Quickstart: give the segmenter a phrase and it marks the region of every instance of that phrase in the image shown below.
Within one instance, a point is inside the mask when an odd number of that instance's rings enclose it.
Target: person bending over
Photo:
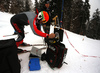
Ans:
[[[11,24],[15,30],[18,34],[18,39],[17,37],[16,43],[17,47],[24,42],[23,41],[23,40],[25,36],[24,31],[24,26],[27,25],[25,26],[30,25],[31,28],[34,34],[42,37],[49,38],[54,38],[55,36],[55,34],[53,33],[50,34],[46,33],[43,32],[38,29],[39,26],[35,25],[38,24],[43,24],[48,22],[49,18],[49,16],[47,12],[45,11],[41,11],[41,13],[40,11],[38,15],[33,12],[24,12],[17,14],[12,17],[10,21],[11,21]]]

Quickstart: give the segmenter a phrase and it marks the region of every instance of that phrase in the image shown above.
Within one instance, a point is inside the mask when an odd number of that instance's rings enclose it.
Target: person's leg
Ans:
[[[19,45],[23,43],[23,39],[22,41],[16,42],[16,46],[18,47]]]
[[[16,32],[18,33],[18,37],[16,41],[17,48],[19,45],[20,44],[22,43],[25,36],[24,35],[24,25],[22,24],[20,24],[24,22],[20,20],[22,19],[18,19],[18,15],[15,15],[15,16],[11,18],[11,24]],[[20,22],[20,23],[19,23],[19,22]]]
[[[28,25],[29,23],[28,24],[28,19],[26,15],[24,14],[17,14],[19,15],[15,15],[15,16],[11,18],[11,23],[12,25],[15,30],[16,33],[17,31],[18,37],[16,41],[16,45],[19,46],[31,46],[31,45],[24,42],[23,43],[24,36],[25,38],[24,33],[24,25]],[[15,29],[15,27],[16,27],[16,28]],[[18,29],[19,28],[21,29]]]

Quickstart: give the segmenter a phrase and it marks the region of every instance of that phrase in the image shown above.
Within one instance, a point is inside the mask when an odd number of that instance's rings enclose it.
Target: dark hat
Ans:
[[[47,4],[51,2],[49,0],[45,0],[45,4]]]

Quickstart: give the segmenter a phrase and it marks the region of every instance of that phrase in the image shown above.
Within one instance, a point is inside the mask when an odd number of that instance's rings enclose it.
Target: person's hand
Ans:
[[[52,34],[49,34],[48,38],[55,38],[55,34],[54,33],[50,33]]]

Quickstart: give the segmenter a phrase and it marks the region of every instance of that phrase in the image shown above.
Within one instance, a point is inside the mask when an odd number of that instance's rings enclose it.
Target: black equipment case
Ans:
[[[47,62],[50,66],[52,68],[56,67],[59,68],[63,65],[65,57],[66,57],[67,52],[67,48],[65,48],[65,45],[61,43],[55,43],[57,44],[48,45],[48,47],[46,53],[46,60]]]
[[[52,39],[48,38],[45,39],[45,41],[48,45],[48,47],[46,51],[46,55],[44,52],[41,57],[42,62],[44,60],[46,60],[50,67],[53,68],[55,67],[60,68],[63,64],[65,62],[63,62],[66,56],[67,52],[68,49],[64,47],[66,46],[62,43],[61,43],[63,40],[63,30],[58,28],[56,28],[55,27],[54,32],[56,35],[56,37]]]

